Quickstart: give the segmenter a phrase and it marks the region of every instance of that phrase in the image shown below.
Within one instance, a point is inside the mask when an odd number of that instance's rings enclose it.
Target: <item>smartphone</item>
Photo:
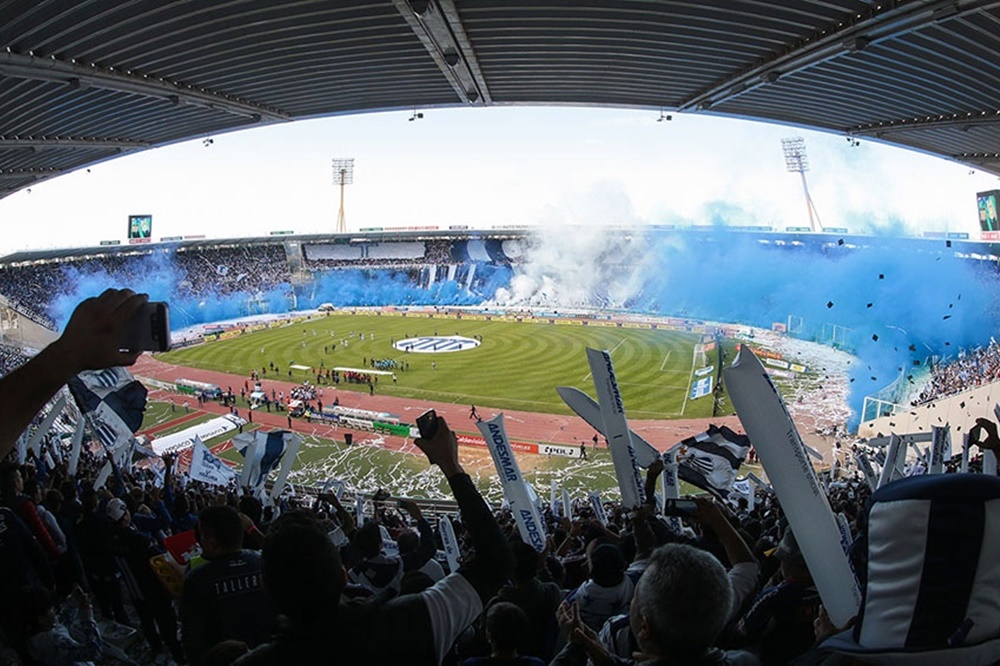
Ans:
[[[170,347],[169,309],[166,302],[147,302],[132,315],[123,328],[119,341],[119,349],[126,351],[167,351]]]
[[[667,499],[664,506],[663,514],[669,516],[678,516],[685,517],[693,515],[697,509],[697,504],[694,500],[686,499]]]
[[[416,424],[420,437],[424,439],[431,439],[437,433],[438,427],[436,411],[431,408],[419,416],[416,420]]]

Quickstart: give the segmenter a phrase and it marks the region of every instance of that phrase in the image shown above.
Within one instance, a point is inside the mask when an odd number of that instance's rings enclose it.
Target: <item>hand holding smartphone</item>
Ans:
[[[416,420],[416,424],[421,438],[426,439],[431,439],[436,435],[438,428],[436,410],[430,409],[419,416]]]
[[[666,499],[664,507],[663,514],[667,516],[671,516],[690,517],[696,513],[698,505],[694,500],[688,499]]]
[[[125,351],[167,351],[170,347],[169,311],[167,302],[147,302],[133,314],[125,324],[119,338],[119,349]]]

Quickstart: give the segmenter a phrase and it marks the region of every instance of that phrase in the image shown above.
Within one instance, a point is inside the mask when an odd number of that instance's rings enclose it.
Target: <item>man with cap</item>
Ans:
[[[125,502],[119,498],[112,498],[107,503],[104,511],[111,524],[110,547],[139,617],[143,633],[152,651],[159,655],[165,643],[174,661],[184,662],[183,650],[177,635],[177,618],[169,595],[150,565],[150,558],[162,552],[149,537],[145,536],[132,525],[131,515]]]

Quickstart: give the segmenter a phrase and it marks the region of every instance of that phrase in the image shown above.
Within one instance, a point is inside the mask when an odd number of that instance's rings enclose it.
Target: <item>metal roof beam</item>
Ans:
[[[62,169],[52,168],[40,168],[36,169],[14,169],[4,170],[0,169],[0,180],[15,180],[22,179],[41,180],[57,176],[66,172]]]
[[[290,120],[290,114],[278,109],[269,107],[236,97],[129,70],[119,71],[114,68],[81,63],[73,59],[68,62],[51,57],[47,58],[37,57],[30,53],[26,55],[9,51],[0,53],[0,75],[10,78],[49,81],[66,84],[74,88],[94,88],[121,92],[166,100],[176,106],[185,105],[211,109],[260,122],[263,118],[272,121]]]
[[[875,44],[948,20],[1000,6],[997,0],[887,0],[853,14],[849,18],[807,36],[788,46],[783,51],[752,65],[677,105],[677,111],[706,110],[753,90],[842,55],[859,52]]]
[[[108,139],[97,139],[62,137],[9,137],[0,135],[0,150],[29,149],[38,150],[63,148],[82,149],[105,150],[111,149],[120,152],[145,149],[152,145],[147,142],[139,141]]]
[[[846,134],[856,136],[872,136],[879,138],[888,134],[919,130],[957,127],[966,131],[974,127],[1000,124],[1000,109],[995,110],[946,114],[916,118],[910,118],[866,124],[849,129]]]
[[[431,56],[462,102],[469,104],[491,104],[492,98],[471,43],[465,31],[453,0],[392,0],[395,6]]]

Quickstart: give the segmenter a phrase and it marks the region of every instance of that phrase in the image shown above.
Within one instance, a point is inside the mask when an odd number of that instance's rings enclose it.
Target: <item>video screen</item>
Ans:
[[[1000,190],[995,190],[977,193],[977,202],[980,226],[982,231],[995,231],[1000,230],[1000,221],[998,221],[998,204],[1000,204]]]
[[[143,239],[151,237],[152,215],[129,215],[128,239]]]

